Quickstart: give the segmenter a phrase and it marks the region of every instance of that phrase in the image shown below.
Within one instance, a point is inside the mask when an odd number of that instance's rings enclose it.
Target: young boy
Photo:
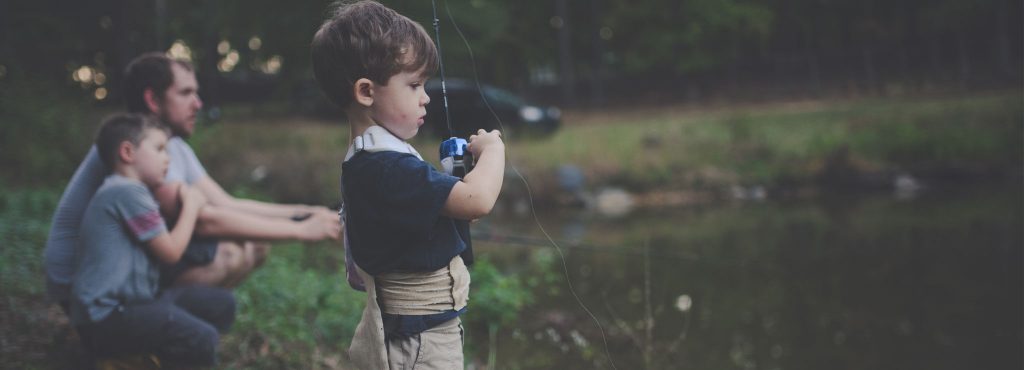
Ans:
[[[159,263],[173,264],[181,258],[193,231],[199,210],[207,201],[198,190],[182,185],[179,189],[181,204],[180,216],[169,233],[150,190],[162,186],[168,167],[169,159],[166,148],[170,130],[147,115],[119,114],[106,119],[97,136],[96,146],[102,161],[110,172],[86,208],[80,232],[81,236],[70,302],[71,320],[89,350],[102,357],[139,354],[155,354],[165,366],[207,366],[215,363],[218,332],[225,332],[233,322],[235,303],[232,294],[224,289],[201,286],[174,287],[158,293]]]
[[[424,119],[428,98],[423,85],[437,67],[437,51],[429,36],[419,24],[375,2],[365,1],[340,6],[316,33],[311,46],[315,77],[329,99],[344,109],[351,131],[352,142],[342,166],[342,186],[348,239],[359,276],[363,278],[368,294],[367,304],[348,353],[359,369],[463,369],[461,313],[465,311],[468,297],[470,246],[466,222],[489,214],[501,189],[504,169],[504,145],[497,130],[470,136],[468,149],[477,159],[476,168],[461,180],[433,169],[406,141],[415,136]]]

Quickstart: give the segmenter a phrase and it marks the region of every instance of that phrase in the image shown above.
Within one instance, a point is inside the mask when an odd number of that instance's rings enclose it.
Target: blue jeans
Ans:
[[[83,325],[76,327],[86,348],[98,356],[113,356],[127,354],[155,354],[163,363],[187,366],[207,366],[215,364],[219,334],[227,331],[233,323],[235,315],[235,301],[231,292],[225,289],[203,286],[170,287],[154,301],[121,305],[100,322]]]

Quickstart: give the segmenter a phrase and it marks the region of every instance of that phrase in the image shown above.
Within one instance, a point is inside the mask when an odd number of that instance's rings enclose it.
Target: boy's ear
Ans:
[[[373,93],[374,83],[370,80],[366,78],[361,78],[356,81],[353,87],[354,99],[357,103],[363,106],[368,107],[373,104]]]
[[[152,88],[148,88],[143,91],[143,95],[146,105],[150,112],[155,114],[159,113],[160,106],[160,102],[158,97],[154,92]]]
[[[119,160],[123,163],[132,163],[134,156],[134,151],[135,147],[131,142],[127,141],[122,141],[118,147],[117,155]]]

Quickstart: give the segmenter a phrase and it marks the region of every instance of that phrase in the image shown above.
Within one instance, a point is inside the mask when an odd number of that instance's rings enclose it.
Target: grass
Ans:
[[[982,173],[1007,169],[1019,169],[1021,163],[1024,110],[1020,93],[919,100],[869,100],[845,103],[791,107],[783,105],[765,108],[743,109],[697,114],[662,115],[652,119],[624,122],[605,117],[611,123],[598,125],[573,123],[546,141],[522,142],[511,146],[519,165],[536,173],[551,173],[558,165],[571,164],[582,168],[594,184],[610,184],[638,190],[679,187],[698,187],[756,183],[771,185],[784,181],[811,182],[821,175],[830,156],[845,150],[862,171],[907,171],[925,176],[944,171]]]
[[[1020,92],[1004,92],[973,96],[801,103],[708,110],[689,110],[676,107],[620,112],[567,113],[564,127],[549,138],[520,139],[511,131],[509,141],[510,162],[523,172],[542,198],[557,191],[556,169],[565,165],[577,166],[586,176],[590,188],[614,186],[637,192],[684,189],[720,190],[735,185],[762,185],[770,187],[815,184],[839,171],[839,175],[889,177],[901,172],[936,180],[952,177],[983,178],[1006,176],[1019,179],[1022,166],[1024,106]],[[343,124],[309,120],[236,117],[200,131],[192,141],[203,161],[220,182],[233,185],[236,189],[272,195],[274,199],[332,205],[338,203],[340,163],[348,144],[348,128]],[[437,138],[417,137],[412,144],[429,160],[436,162]],[[266,176],[254,177],[261,170]]]

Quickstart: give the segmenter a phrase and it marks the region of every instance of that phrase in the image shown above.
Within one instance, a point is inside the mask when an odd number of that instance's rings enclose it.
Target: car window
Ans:
[[[501,105],[513,107],[518,107],[526,104],[522,99],[508,91],[488,86],[484,86],[484,92],[488,100],[488,101]]]

